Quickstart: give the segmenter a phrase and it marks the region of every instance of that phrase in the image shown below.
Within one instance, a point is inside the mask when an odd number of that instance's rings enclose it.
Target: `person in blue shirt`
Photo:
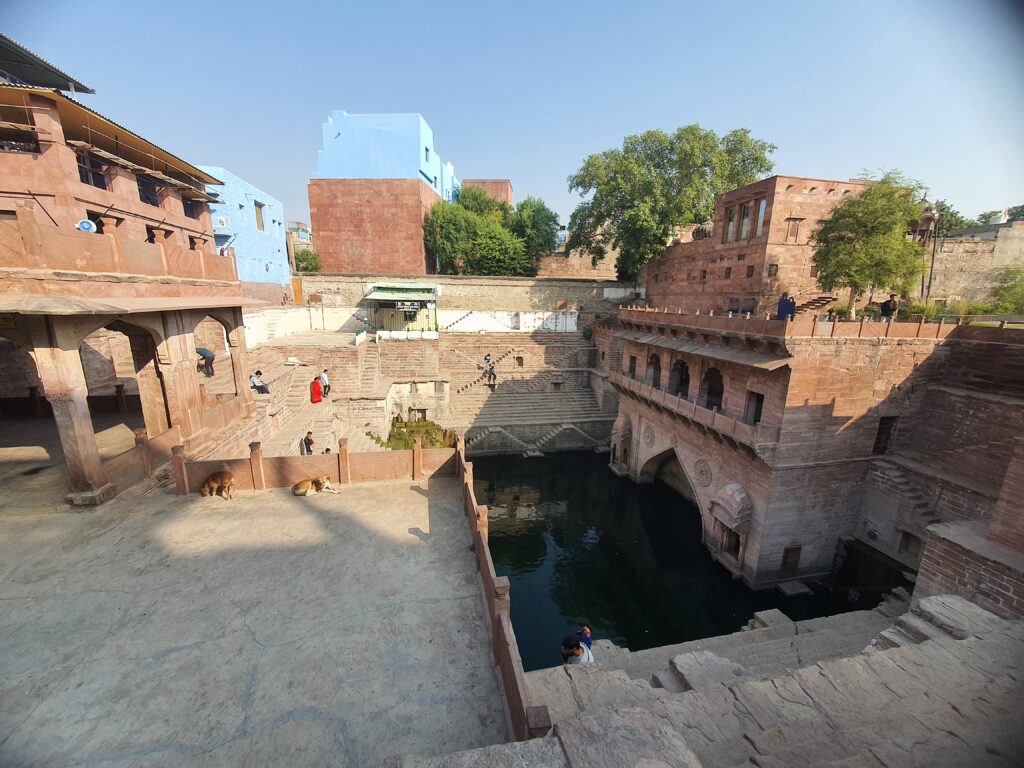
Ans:
[[[197,365],[197,371],[201,370],[207,377],[214,377],[213,362],[215,358],[215,354],[209,349],[200,347],[195,349],[201,359]]]

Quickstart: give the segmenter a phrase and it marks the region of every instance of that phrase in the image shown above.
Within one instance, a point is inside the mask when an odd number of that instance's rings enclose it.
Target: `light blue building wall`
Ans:
[[[209,205],[217,249],[234,247],[239,281],[290,285],[291,274],[287,254],[283,207],[280,201],[223,168],[212,166],[199,166],[202,170],[224,181],[225,185],[208,185],[208,190],[219,197],[219,202]]]
[[[418,179],[429,185],[443,199],[452,201],[461,185],[451,162],[443,162],[435,148],[432,130],[420,114],[350,114],[344,111],[333,111],[323,126],[323,149],[318,151],[317,165],[312,178],[321,179]]]

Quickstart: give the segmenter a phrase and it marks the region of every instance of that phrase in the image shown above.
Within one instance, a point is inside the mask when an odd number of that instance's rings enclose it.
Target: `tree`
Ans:
[[[559,224],[558,216],[540,198],[528,196],[517,205],[509,217],[508,228],[511,232],[524,241],[526,256],[536,268],[542,254],[553,252],[557,245],[557,236]]]
[[[659,129],[626,137],[621,149],[612,149],[588,156],[578,171],[568,178],[569,189],[590,198],[581,203],[572,214],[569,226],[571,234],[565,248],[589,253],[595,266],[611,247],[619,250],[617,270],[621,279],[634,279],[647,261],[664,250],[672,227],[705,221],[713,216],[715,196],[765,177],[774,167],[769,155],[776,149],[775,145],[752,138],[747,129],[735,130],[723,136],[694,124],[679,128],[670,135]]]
[[[318,254],[310,250],[299,250],[294,253],[294,260],[296,271],[303,272],[319,272],[322,268],[321,260]]]
[[[978,226],[979,222],[963,215],[944,199],[939,199],[935,204],[940,216],[938,224],[937,235],[940,237],[944,237],[951,231],[963,229],[974,226]]]
[[[898,173],[891,173],[873,182],[859,195],[844,198],[833,210],[830,218],[822,221],[812,236],[815,249],[813,259],[818,271],[817,280],[824,289],[849,288],[851,292],[851,307],[864,292],[883,288],[902,293],[909,292],[912,281],[924,271],[924,249],[907,237],[910,224],[920,218],[924,208],[916,198],[914,189],[901,184],[902,178]]]
[[[479,218],[475,234],[469,252],[463,261],[463,274],[527,276],[535,274],[535,269],[526,255],[524,241],[510,232],[500,223],[492,218]]]
[[[512,210],[507,203],[492,198],[481,187],[462,187],[458,194],[457,203],[466,210],[485,218],[490,218],[496,221],[504,223]]]
[[[995,312],[1002,314],[1024,314],[1024,265],[1019,264],[1012,266],[1004,267],[996,271],[995,277],[996,281],[992,290],[992,294],[995,301]]]
[[[433,205],[424,222],[424,242],[427,253],[433,258],[438,274],[457,274],[465,258],[470,252],[477,230],[479,218],[461,206],[438,202]]]
[[[1015,221],[1024,221],[1024,204],[1022,204],[1009,208],[1009,217],[1008,221],[1012,222]]]
[[[977,218],[980,225],[987,225],[992,220],[999,216],[1003,212],[995,210],[984,211],[979,214]]]

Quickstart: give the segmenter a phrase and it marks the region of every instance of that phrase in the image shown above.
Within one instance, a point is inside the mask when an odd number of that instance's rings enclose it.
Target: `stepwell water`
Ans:
[[[636,650],[738,631],[759,609],[778,608],[796,621],[850,610],[850,604],[822,588],[809,596],[787,599],[774,589],[753,592],[713,561],[701,541],[700,515],[695,507],[661,482],[643,486],[615,476],[607,469],[607,456],[581,452],[553,454],[542,458],[484,457],[473,460],[477,500],[490,507],[489,542],[497,573],[509,577],[511,584],[511,617],[526,670],[559,665],[560,640],[583,620],[591,625],[596,636]]]

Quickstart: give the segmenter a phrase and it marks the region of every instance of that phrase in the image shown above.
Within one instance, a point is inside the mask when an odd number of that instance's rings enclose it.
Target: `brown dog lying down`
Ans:
[[[328,477],[323,475],[301,481],[295,484],[292,488],[293,495],[300,496],[308,496],[323,492],[339,493],[339,491],[333,487]]]
[[[219,492],[225,500],[233,499],[235,487],[235,480],[231,472],[223,471],[212,474],[209,476],[200,489],[201,496],[216,496]]]

